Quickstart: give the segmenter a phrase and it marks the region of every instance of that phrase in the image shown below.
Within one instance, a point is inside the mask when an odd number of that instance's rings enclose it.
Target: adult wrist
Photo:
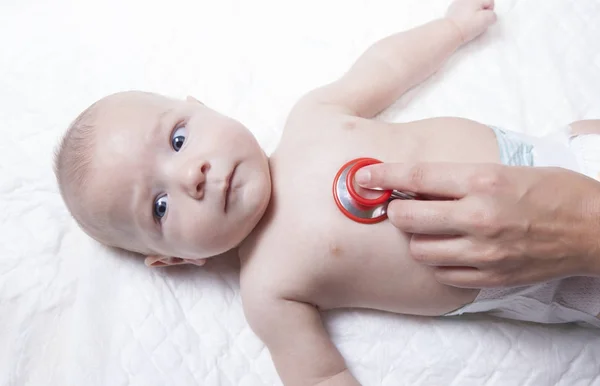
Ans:
[[[600,277],[600,183],[598,183],[594,194],[590,196],[587,204],[583,205],[584,214],[583,219],[587,226],[588,230],[584,254],[586,258],[586,274]]]

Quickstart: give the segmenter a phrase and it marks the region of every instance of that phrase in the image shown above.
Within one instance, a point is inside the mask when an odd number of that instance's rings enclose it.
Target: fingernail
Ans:
[[[359,184],[366,184],[370,181],[371,177],[371,173],[368,170],[360,169],[356,172],[355,177],[355,181]]]

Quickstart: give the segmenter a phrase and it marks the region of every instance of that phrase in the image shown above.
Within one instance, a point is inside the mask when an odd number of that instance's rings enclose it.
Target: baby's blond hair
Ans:
[[[98,103],[94,103],[80,114],[70,125],[60,142],[55,152],[54,163],[54,170],[61,195],[69,211],[81,228],[93,237],[97,239],[96,235],[103,226],[95,222],[86,221],[86,211],[83,198],[91,174],[93,155],[96,139],[94,122]],[[103,215],[95,218],[102,219]]]
[[[150,253],[144,245],[134,242],[134,236],[130,227],[118,222],[112,221],[105,205],[97,205],[98,196],[93,193],[103,186],[98,186],[96,179],[103,175],[102,167],[98,165],[97,160],[96,149],[100,139],[97,133],[102,129],[98,123],[102,114],[106,113],[104,102],[109,96],[94,103],[80,114],[70,125],[61,139],[55,152],[54,163],[54,170],[61,195],[69,212],[82,230],[95,240],[107,246],[145,254]],[[112,95],[132,95],[131,91]]]

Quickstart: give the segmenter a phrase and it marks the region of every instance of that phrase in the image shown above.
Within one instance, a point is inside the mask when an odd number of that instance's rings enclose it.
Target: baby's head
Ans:
[[[56,156],[55,170],[62,196],[70,212],[85,232],[103,244],[147,255],[146,264],[155,266],[187,262],[200,265],[208,258],[222,253],[237,246],[254,228],[264,213],[270,198],[271,187],[268,159],[249,130],[237,121],[222,115],[190,97],[185,101],[143,92],[124,92],[109,96],[95,103],[80,115],[69,128],[61,143]]]

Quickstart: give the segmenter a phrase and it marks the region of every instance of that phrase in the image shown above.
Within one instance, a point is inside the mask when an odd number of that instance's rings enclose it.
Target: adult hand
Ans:
[[[376,187],[414,192],[443,199],[437,200],[394,200],[388,207],[388,219],[401,230],[413,234],[410,243],[410,254],[417,260],[435,267],[435,275],[440,282],[455,286],[477,288],[525,285],[570,276],[600,276],[600,183],[578,173],[558,168],[512,167],[494,164],[426,163],[411,165],[389,163],[373,165],[360,170],[356,177],[358,184],[368,188]]]

